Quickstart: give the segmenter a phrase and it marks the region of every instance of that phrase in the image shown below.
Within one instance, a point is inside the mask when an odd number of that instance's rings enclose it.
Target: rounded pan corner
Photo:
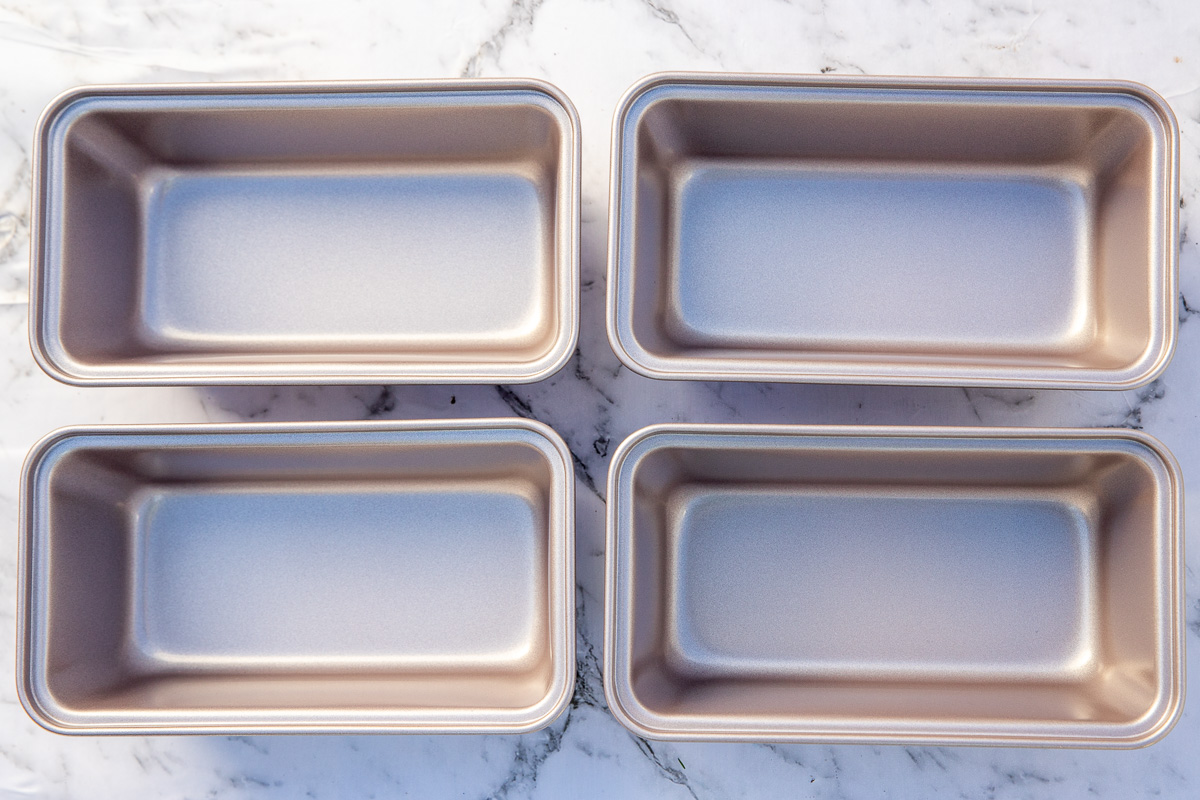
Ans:
[[[621,153],[624,146],[624,132],[630,113],[639,100],[659,87],[718,75],[717,73],[706,74],[698,72],[660,71],[643,76],[628,87],[617,102],[612,116],[611,135],[612,156],[610,161],[611,191],[614,202],[619,195],[621,162]],[[615,226],[616,219],[610,216],[610,226]],[[610,246],[610,259],[615,254]]]
[[[545,455],[549,456],[551,451],[556,455],[558,460],[555,466],[561,469],[562,476],[569,492],[571,488],[571,475],[573,462],[570,450],[563,437],[549,425],[539,420],[525,417],[502,417],[489,421],[497,425],[521,429],[537,436],[545,443],[546,448],[540,448]],[[480,420],[482,424],[489,420]]]
[[[618,129],[632,107],[640,98],[658,86],[678,82],[686,78],[690,73],[672,71],[659,71],[644,76],[638,79],[625,90],[615,107],[614,114],[614,130]]]
[[[1155,457],[1165,472],[1170,482],[1170,501],[1175,517],[1175,528],[1182,529],[1182,501],[1184,489],[1182,468],[1172,451],[1158,438],[1141,430],[1119,428],[1108,431],[1109,435],[1115,438],[1123,438],[1139,445]],[[1177,538],[1182,542],[1182,537],[1177,534]]]
[[[610,499],[608,505],[610,514],[615,513],[616,509],[614,498],[619,497],[620,493],[616,491],[616,485],[625,469],[626,462],[637,447],[647,441],[659,435],[678,430],[689,430],[696,427],[685,423],[655,423],[643,427],[629,434],[617,447],[612,454],[609,465],[609,480],[608,495]]]
[[[1146,748],[1158,743],[1170,733],[1182,717],[1186,690],[1185,680],[1173,680],[1160,712],[1148,714],[1144,719],[1122,726],[1123,730],[1107,737],[1097,735],[1076,739],[1066,738],[1047,743],[1036,739],[1028,744],[1034,745],[1119,750],[1136,750]],[[1179,675],[1183,675],[1186,664],[1180,652]]]
[[[1169,141],[1174,144],[1178,138],[1178,123],[1177,118],[1168,101],[1157,91],[1145,83],[1128,79],[1112,79],[1102,83],[1113,91],[1129,96],[1141,102],[1147,106],[1161,119],[1164,124]]]
[[[579,332],[578,293],[579,295],[578,262],[576,257],[570,277],[573,301],[567,310],[569,318],[555,344],[546,355],[536,361],[532,362],[529,371],[503,379],[505,383],[525,384],[547,380],[562,370],[574,355],[578,345]]]
[[[537,732],[552,724],[566,711],[574,696],[574,689],[575,685],[574,648],[569,653],[564,653],[566,666],[561,686],[554,698],[546,707],[544,711],[540,711],[528,720],[504,727],[503,732],[515,734],[525,734]],[[495,731],[480,731],[485,733]],[[544,700],[542,705],[547,705]]]
[[[17,682],[18,695],[20,703],[29,718],[40,727],[49,732],[60,735],[78,735],[93,732],[89,729],[69,725],[62,721],[43,704],[35,700],[35,695],[27,684],[28,675],[19,670]]]
[[[1153,435],[1143,430],[1128,428],[1111,429],[1111,435],[1128,439],[1136,442],[1144,446],[1155,454],[1164,464],[1176,479],[1182,478],[1181,469],[1177,460],[1169,448],[1159,439]]]
[[[23,474],[28,478],[32,473],[43,461],[54,446],[67,439],[73,438],[87,433],[90,427],[86,425],[69,425],[56,428],[41,436],[28,450],[23,463]]]
[[[1147,358],[1133,370],[1134,374],[1127,379],[1114,382],[1099,388],[1123,391],[1139,389],[1161,378],[1173,359],[1177,348],[1177,322],[1174,314],[1168,314],[1171,321],[1164,332],[1162,344],[1155,350],[1153,356]],[[1174,279],[1168,281],[1171,295],[1175,294]]]
[[[633,82],[622,95],[615,108],[613,121],[619,125],[638,100],[658,88],[672,85],[705,83],[732,83],[758,81],[777,81],[781,79],[806,80],[814,76],[799,74],[762,73],[732,73],[698,70],[665,70],[647,74]],[[818,76],[824,80],[825,76]]]
[[[1185,690],[1181,681],[1178,686],[1178,690],[1171,695],[1169,704],[1159,716],[1141,732],[1114,743],[1114,747],[1122,749],[1132,750],[1145,748],[1158,743],[1170,733],[1181,718],[1184,706],[1184,696]],[[1181,673],[1184,668],[1181,662]]]
[[[619,277],[615,274],[620,268],[614,264],[609,274],[609,284],[611,293],[610,306],[615,306],[606,316],[606,332],[610,347],[623,365],[640,376],[664,381],[675,377],[669,373],[661,371],[647,365],[633,353],[643,351],[634,340],[632,348],[625,342],[618,318],[619,313],[616,308]]]
[[[61,705],[51,699],[44,698],[32,683],[27,663],[20,663],[18,667],[17,681],[18,697],[21,705],[29,718],[41,728],[56,735],[75,736],[115,733],[123,733],[121,729],[105,724],[74,723],[69,720],[69,715]]]
[[[621,701],[617,688],[613,683],[615,679],[611,677],[614,673],[612,664],[608,664],[603,682],[605,698],[609,711],[619,724],[635,735],[645,739],[658,740],[662,741],[685,738],[676,733],[652,727],[638,720],[635,714],[630,712]]]
[[[69,88],[61,92],[49,101],[42,111],[35,125],[35,142],[42,142],[47,131],[69,111],[75,106],[80,103],[111,92],[114,87],[100,85],[86,84]]]
[[[577,147],[580,133],[580,120],[576,106],[563,89],[546,79],[527,77],[509,81],[512,83],[540,93],[546,96],[556,103],[565,112],[570,123],[572,136]]]
[[[28,339],[32,355],[37,366],[49,377],[63,384],[80,387],[106,385],[103,379],[98,379],[88,376],[81,371],[74,369],[52,354],[52,349],[46,346],[41,325],[41,301],[40,280],[37,287],[31,287],[29,320]]]

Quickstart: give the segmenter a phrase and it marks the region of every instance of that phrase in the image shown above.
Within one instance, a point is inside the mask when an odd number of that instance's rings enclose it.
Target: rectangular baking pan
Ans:
[[[50,375],[75,384],[364,383],[526,382],[545,378],[573,353],[578,322],[579,136],[577,114],[564,94],[543,81],[507,79],[376,83],[240,84],[84,87],[58,98],[44,112],[35,138],[30,335],[34,354]]]
[[[518,420],[473,420],[452,422],[124,427],[82,427],[54,432],[31,450],[23,475],[17,682],[22,702],[35,721],[60,733],[379,732],[523,732],[551,722],[570,700],[574,686],[573,490],[570,455],[560,438],[543,424]]]
[[[1165,735],[1181,711],[1184,695],[1182,488],[1178,466],[1164,446],[1144,434],[1121,430],[1080,430],[664,425],[636,432],[614,453],[609,480],[604,686],[611,711],[636,734],[654,739],[681,739],[1127,747],[1145,745]]]
[[[632,88],[614,114],[608,312],[609,339],[624,364],[653,378],[1126,389],[1147,382],[1164,369],[1173,351],[1176,330],[1177,126],[1167,102],[1142,85],[1114,81],[1001,80],[669,74],[650,77]]]

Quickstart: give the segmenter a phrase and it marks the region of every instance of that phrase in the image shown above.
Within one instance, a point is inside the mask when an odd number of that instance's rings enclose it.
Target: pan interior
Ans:
[[[1142,99],[1118,93],[1070,93],[688,84],[667,82],[649,87],[633,102],[624,118],[615,336],[631,359],[666,376],[693,374],[809,376],[828,374],[942,380],[961,374],[996,376],[1135,374],[1157,358],[1162,299],[1156,294],[1164,259],[1161,170],[1165,125]]]
[[[874,352],[1026,350],[1036,352],[1076,349],[1091,333],[1088,213],[1084,189],[1072,181],[1031,170],[1026,175],[968,170],[942,172],[860,164],[746,163],[718,160],[689,162],[673,175],[670,255],[666,306],[672,338],[691,347]]]
[[[57,458],[48,476],[50,516],[44,690],[65,717],[151,724],[161,714],[178,724],[358,721],[430,714],[452,725],[455,719],[502,723],[544,703],[563,664],[552,652],[554,603],[550,505],[556,479],[541,449],[518,438],[428,446],[417,443],[227,447],[185,445],[168,448],[88,445]]]
[[[551,290],[553,234],[545,229],[554,216],[531,165],[512,164],[473,169],[468,165],[427,171],[382,166],[376,174],[355,174],[351,171],[195,169],[157,175],[146,189],[143,224],[146,234],[137,301],[144,342],[162,350],[251,352],[265,350],[296,353],[312,346],[350,352],[413,350],[452,353],[532,349],[544,333]]]
[[[156,374],[257,369],[264,374],[287,373],[299,364],[336,373],[417,370],[537,372],[569,339],[564,303],[571,243],[570,122],[563,108],[539,91],[440,94],[98,98],[78,100],[52,129],[60,173],[51,180],[50,230],[62,237],[49,262],[62,273],[49,275],[48,344],[55,358],[86,374],[115,368]]]
[[[1159,499],[1155,473],[1135,448],[1102,450],[1052,445],[1042,448],[864,445],[742,447],[716,442],[691,444],[684,435],[646,450],[633,466],[631,528],[620,557],[629,576],[630,614],[618,621],[630,646],[625,710],[653,729],[684,732],[821,731],[831,734],[938,726],[967,735],[1013,723],[1126,725],[1151,714],[1161,698],[1154,530]]]
[[[834,486],[807,492],[801,487],[752,488],[718,484],[684,488],[671,500],[670,545],[672,661],[698,677],[786,674],[854,676],[972,676],[1034,680],[1067,676],[1090,663],[1095,620],[1090,531],[1082,512],[1057,498],[1020,493],[954,492]]]

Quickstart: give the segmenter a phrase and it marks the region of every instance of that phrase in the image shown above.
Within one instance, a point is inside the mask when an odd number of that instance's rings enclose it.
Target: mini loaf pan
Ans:
[[[463,80],[401,83],[256,84],[84,87],[58,98],[43,114],[35,140],[30,335],[33,352],[46,372],[65,382],[79,384],[373,383],[522,382],[542,379],[561,367],[574,351],[578,321],[579,136],[576,111],[561,91],[534,80]]]
[[[633,732],[654,739],[682,739],[1124,747],[1142,746],[1165,735],[1181,711],[1184,695],[1181,481],[1177,463],[1159,442],[1135,431],[1076,430],[669,425],[648,428],[630,437],[613,456],[609,484],[604,686],[611,711]]]
[[[668,74],[650,77],[632,88],[614,115],[608,313],[609,340],[626,366],[652,378],[1125,389],[1147,382],[1165,368],[1173,351],[1176,331],[1177,125],[1168,104],[1148,88],[1127,82]]]
[[[442,422],[73,428],[52,433],[30,452],[23,478],[17,686],[25,709],[40,724],[59,733],[525,732],[550,723],[568,703],[574,687],[573,491],[569,452],[558,436],[540,423],[515,420]]]

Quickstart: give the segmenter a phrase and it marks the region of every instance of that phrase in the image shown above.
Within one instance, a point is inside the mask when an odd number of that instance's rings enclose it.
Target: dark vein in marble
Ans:
[[[573,374],[576,380],[597,396],[590,446],[599,459],[606,459],[610,449],[612,420],[612,409],[616,404],[615,399],[594,381],[585,365],[580,348],[575,348]],[[575,449],[571,448],[573,455],[582,467],[584,473],[581,477],[592,492],[604,502],[605,496],[602,490],[603,475],[597,483],[592,474],[591,469],[582,458],[575,456]],[[586,446],[582,452],[588,455]],[[603,469],[603,461],[597,466]]]
[[[1200,599],[1193,602],[1193,617],[1187,624],[1188,629],[1196,636],[1200,638]]]
[[[499,787],[487,797],[491,800],[504,800],[514,793],[536,785],[539,772],[544,763],[555,753],[561,750],[564,738],[571,724],[571,716],[568,712],[562,718],[561,722],[545,729],[532,737],[521,737],[516,740],[516,748],[510,773]],[[533,744],[528,743],[530,738],[541,739]]]
[[[607,705],[604,696],[600,660],[594,646],[585,636],[588,607],[587,592],[581,587],[576,588],[576,686],[568,712],[583,707],[590,707],[607,712]]]
[[[983,421],[980,413],[974,399],[971,394],[969,389],[962,387],[961,390],[968,403],[971,410],[977,420],[982,423]]]
[[[822,74],[826,74],[838,72],[842,72],[849,70],[858,74],[867,74],[866,70],[854,63],[835,60],[830,64],[819,69]]]
[[[366,407],[366,419],[377,419],[391,412],[396,408],[397,400],[392,388],[388,386],[382,386],[377,394],[370,402],[362,401]]]
[[[734,416],[738,416],[740,413],[738,409],[724,397],[724,392],[728,384],[721,382],[705,382],[703,385],[716,399],[720,404]]]
[[[1127,413],[1119,423],[1106,427],[1120,427],[1138,430],[1143,430],[1143,417],[1145,408],[1155,402],[1164,398],[1166,393],[1160,380],[1156,380],[1136,393],[1137,402],[1133,404]]]
[[[21,238],[17,236],[22,226],[22,222],[16,214],[9,212],[0,212],[0,264],[14,256]]]
[[[825,755],[824,762],[828,762],[829,768],[817,768],[788,749],[781,745],[770,743],[760,743],[759,746],[765,749],[783,762],[800,770],[808,779],[809,784],[816,783],[818,779],[829,782],[833,785],[823,788],[822,797],[843,798],[847,795],[840,784],[842,767],[838,758],[836,748],[828,747],[824,749]],[[918,750],[918,758],[922,756]]]
[[[507,386],[497,385],[496,390],[500,398],[516,416],[528,419],[536,419],[531,403]],[[595,496],[604,501],[604,495],[600,490],[588,464],[581,458],[571,444],[567,442],[571,455],[575,473],[577,477]]]
[[[799,757],[794,755],[790,751],[779,745],[771,743],[762,743],[760,746],[767,750],[784,762],[790,765],[806,771],[811,772],[810,768]]]
[[[509,408],[513,413],[520,417],[527,419],[534,419],[532,408],[529,402],[519,396],[509,387],[502,385],[497,385],[495,389],[500,398]]]
[[[230,736],[225,739],[230,742],[234,742],[245,746],[264,756],[269,754],[268,749],[255,738],[247,736]]]
[[[15,255],[20,246],[27,240],[27,232],[29,220],[25,202],[21,202],[19,211],[8,211],[0,212],[0,263],[6,262]],[[11,181],[0,194],[0,207],[7,206],[19,195],[26,192],[26,187],[31,183],[31,167],[23,144],[16,141],[14,137],[10,137],[18,146],[22,153],[21,162]]]
[[[502,24],[492,35],[477,48],[460,73],[460,77],[476,77],[480,75],[482,62],[490,56],[497,63],[510,36],[516,31],[531,28],[537,11],[545,0],[513,0]]]
[[[596,413],[596,421],[592,429],[591,449],[601,461],[597,466],[601,472],[599,483],[592,481],[592,487],[598,497],[603,501],[605,497],[602,490],[605,482],[603,474],[605,470],[604,461],[608,456],[611,448],[612,436],[612,428],[611,407],[603,404],[597,404]],[[586,477],[591,478],[591,473],[589,468]]]
[[[272,389],[262,404],[244,413],[244,417],[249,420],[254,420],[266,417],[270,414],[273,404],[277,402],[280,398],[280,391],[277,389]]]
[[[681,21],[677,13],[658,0],[642,0],[643,5],[647,7],[656,18],[678,29],[690,44],[700,53],[707,55]]]
[[[576,347],[573,357],[574,368],[573,370],[575,378],[586,385],[604,399],[608,404],[612,405],[617,402],[606,392],[601,388],[595,384],[591,377],[584,368],[580,349]]]
[[[1188,302],[1185,295],[1181,292],[1179,296],[1179,311],[1178,318],[1181,325],[1188,321],[1191,317],[1200,315],[1200,308],[1192,307]]]
[[[1010,408],[1018,409],[1032,404],[1036,401],[1037,396],[1031,393],[1013,397],[1007,395],[996,391],[982,390],[977,390],[980,396],[992,401],[997,402]]]
[[[601,492],[587,464],[575,453],[574,449],[567,446],[570,451],[575,468],[576,475],[594,495],[602,501],[605,501],[605,497]]]
[[[829,757],[829,760],[833,768],[833,780],[840,783],[840,779],[842,771],[842,767],[837,754],[837,750],[833,748],[827,748],[827,753]]]
[[[1004,777],[1008,783],[1017,786],[1023,786],[1031,784],[1041,784],[1062,783],[1065,778],[1058,776],[1048,776],[1033,770],[1003,770],[998,767],[994,767],[997,773]]]
[[[688,777],[682,769],[673,766],[662,758],[654,749],[653,745],[648,740],[635,736],[633,738],[638,749],[654,767],[660,776],[684,788],[690,796],[698,800],[698,796],[695,791],[690,785]]]
[[[949,768],[946,762],[948,754],[944,749],[923,747],[905,747],[904,750],[910,759],[918,769],[925,770],[931,763],[941,770],[946,772]]]

